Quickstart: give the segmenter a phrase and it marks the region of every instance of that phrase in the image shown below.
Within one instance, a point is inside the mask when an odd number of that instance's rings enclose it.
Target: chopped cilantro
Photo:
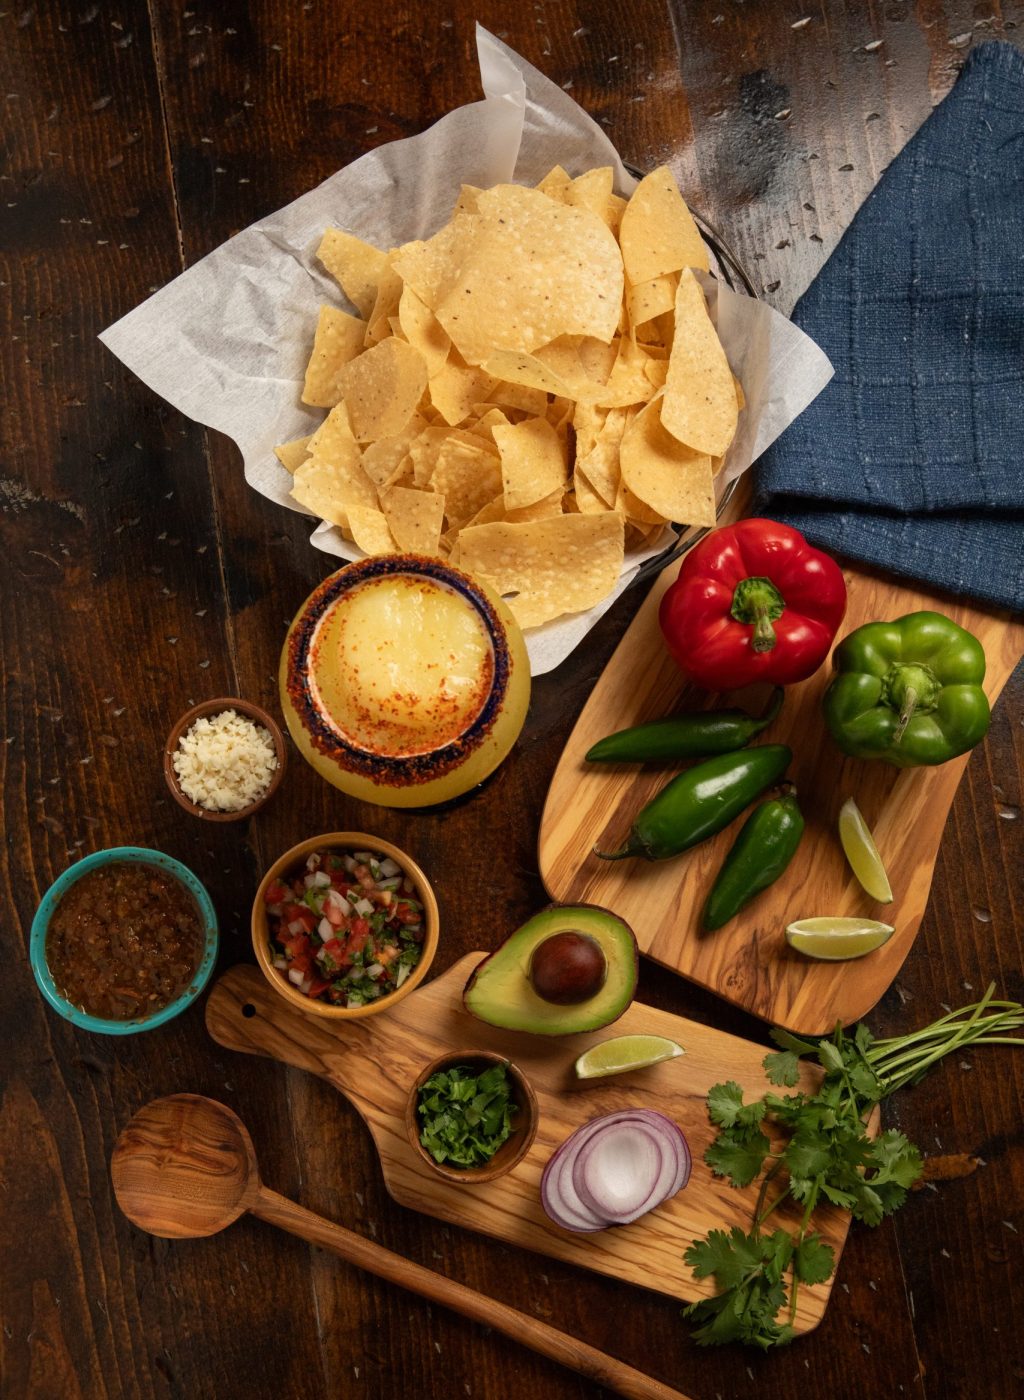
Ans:
[[[516,1109],[511,1097],[506,1063],[491,1066],[476,1076],[469,1066],[459,1065],[435,1073],[420,1087],[417,1112],[421,1126],[420,1141],[436,1162],[466,1168],[487,1163],[512,1132],[512,1116]]]

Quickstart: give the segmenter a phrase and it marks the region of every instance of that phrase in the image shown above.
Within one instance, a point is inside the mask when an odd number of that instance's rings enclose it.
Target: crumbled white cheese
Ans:
[[[182,791],[189,800],[209,811],[232,812],[241,811],[259,800],[268,788],[278,765],[273,739],[266,729],[231,708],[216,715],[198,718],[180,740],[172,762]]]

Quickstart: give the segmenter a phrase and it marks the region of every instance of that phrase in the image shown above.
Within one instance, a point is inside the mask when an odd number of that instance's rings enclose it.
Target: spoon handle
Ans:
[[[427,1298],[494,1329],[631,1400],[688,1400],[685,1396],[640,1371],[528,1315],[405,1258],[314,1213],[262,1185],[252,1210],[259,1218],[313,1244],[329,1249],[357,1267]]]

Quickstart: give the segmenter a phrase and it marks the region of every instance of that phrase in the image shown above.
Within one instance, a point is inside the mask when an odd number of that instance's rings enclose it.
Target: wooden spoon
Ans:
[[[228,1107],[200,1095],[178,1094],[155,1100],[135,1114],[116,1142],[111,1161],[112,1184],[120,1209],[136,1226],[164,1238],[202,1237],[217,1233],[248,1212],[307,1241],[328,1249],[368,1272],[444,1305],[519,1342],[631,1400],[686,1400],[685,1396],[628,1365],[513,1308],[421,1266],[311,1212],[264,1186],[260,1179],[253,1144],[243,1123]]]

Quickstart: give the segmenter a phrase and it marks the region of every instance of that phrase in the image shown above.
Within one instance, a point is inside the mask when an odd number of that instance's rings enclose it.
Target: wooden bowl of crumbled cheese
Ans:
[[[204,820],[225,822],[250,816],[268,802],[283,778],[287,755],[282,731],[271,715],[259,705],[233,697],[223,697],[199,703],[181,716],[169,734],[164,751],[164,774],[172,795],[183,809]]]

